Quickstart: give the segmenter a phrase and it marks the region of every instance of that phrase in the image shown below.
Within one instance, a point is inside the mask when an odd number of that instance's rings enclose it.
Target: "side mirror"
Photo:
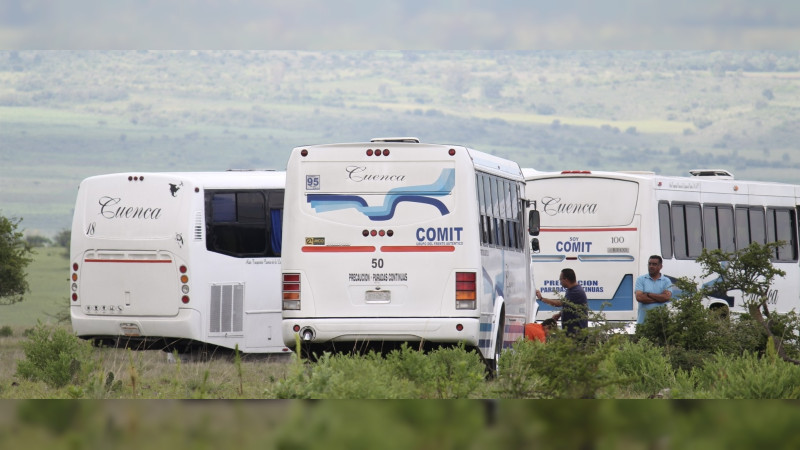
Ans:
[[[540,231],[540,216],[539,211],[535,210],[530,210],[528,218],[528,231],[529,235],[534,236],[538,236]]]
[[[533,238],[531,241],[531,249],[533,253],[539,253],[540,249],[540,246],[538,238]]]

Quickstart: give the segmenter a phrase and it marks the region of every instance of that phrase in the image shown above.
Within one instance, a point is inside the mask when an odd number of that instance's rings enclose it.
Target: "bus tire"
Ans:
[[[720,303],[714,303],[709,306],[709,310],[716,314],[718,317],[726,319],[730,317],[730,310],[728,305]]]

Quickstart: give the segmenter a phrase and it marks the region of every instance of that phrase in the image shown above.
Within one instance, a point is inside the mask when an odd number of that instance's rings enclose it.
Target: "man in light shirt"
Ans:
[[[648,274],[639,276],[636,281],[635,286],[635,299],[639,302],[637,324],[644,323],[647,312],[655,308],[666,305],[671,299],[672,294],[670,290],[672,283],[670,279],[660,273],[663,263],[662,258],[658,255],[651,255],[648,260]]]

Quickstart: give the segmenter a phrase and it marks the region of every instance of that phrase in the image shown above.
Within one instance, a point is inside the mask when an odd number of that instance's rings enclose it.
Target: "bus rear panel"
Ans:
[[[489,355],[497,332],[495,302],[506,288],[506,301],[516,314],[529,306],[524,295],[530,288],[527,257],[521,249],[505,252],[481,247],[481,222],[476,190],[477,175],[471,151],[467,148],[413,143],[377,143],[324,145],[294,149],[287,168],[286,218],[293,225],[284,231],[283,282],[283,337],[287,345],[292,345],[297,335],[308,344],[341,344],[342,349],[354,342],[404,342],[465,343]],[[518,326],[520,333],[525,317]]]

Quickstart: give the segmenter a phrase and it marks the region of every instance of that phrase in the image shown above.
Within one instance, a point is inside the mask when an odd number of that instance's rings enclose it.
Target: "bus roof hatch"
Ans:
[[[415,143],[420,143],[419,139],[415,137],[388,137],[384,138],[373,138],[370,142],[394,142]]]
[[[732,179],[734,178],[733,174],[725,170],[721,169],[697,169],[689,171],[692,176],[703,177],[712,177],[722,179]]]

